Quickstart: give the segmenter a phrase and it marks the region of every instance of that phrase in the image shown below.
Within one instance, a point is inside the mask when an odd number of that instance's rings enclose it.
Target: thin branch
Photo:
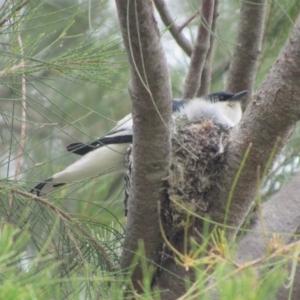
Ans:
[[[211,30],[212,34],[210,36],[210,45],[206,58],[201,78],[201,82],[199,90],[197,94],[198,97],[209,94],[210,93],[210,89],[212,76],[212,60],[214,52],[215,41],[215,37],[214,33],[216,32],[216,27],[217,21],[218,15],[219,17],[218,8],[219,0],[215,0],[213,15],[212,25]]]
[[[14,74],[16,72],[26,68],[25,64],[21,62],[20,64],[12,66],[11,68],[2,70],[1,72],[0,70],[0,77],[9,76],[10,74]]]
[[[264,30],[264,23],[266,7],[266,0],[255,0],[251,1],[242,1],[236,41],[236,47],[234,51],[233,59],[229,69],[227,81],[225,89],[232,92],[237,92],[243,90],[248,90],[249,92],[246,99],[243,102],[243,110],[245,110],[248,101],[252,98],[255,76],[257,71],[259,54],[260,54]]]
[[[26,130],[26,79],[24,74],[22,74],[22,78],[21,82],[22,88],[22,99],[21,104],[22,110],[21,131],[20,137],[19,144],[18,156],[17,156],[15,172],[14,177],[14,181],[17,182],[19,173],[22,155],[24,151],[25,144]],[[20,34],[18,37],[18,41],[20,49],[20,50],[22,57],[24,53],[22,40]],[[13,203],[13,197],[10,198],[9,204],[10,208],[12,207]],[[25,68],[25,64],[24,59],[21,59],[21,66],[22,64]]]
[[[37,196],[34,196],[33,194],[25,192],[15,189],[10,189],[12,193],[14,193],[25,197],[26,199],[33,200],[42,204],[45,206],[49,207],[49,208],[57,213],[60,217],[65,219],[71,222],[76,223],[77,221],[69,216],[70,215],[66,213],[53,204],[49,202],[45,199]],[[6,190],[9,188],[6,186],[0,186],[0,189]],[[79,222],[78,225],[80,224]]]
[[[200,85],[200,80],[206,57],[207,53],[209,49],[210,41],[210,31],[212,22],[212,18],[214,9],[214,1],[210,0],[203,0],[202,2],[201,15],[202,13],[201,22],[199,26],[198,34],[191,58],[190,66],[187,77],[185,81],[183,96],[184,99],[191,99],[195,97],[199,89]]]
[[[65,225],[66,227],[70,229],[68,224],[65,222],[68,221],[76,225],[76,227],[83,235],[86,238],[94,245],[101,254],[105,260],[106,265],[109,271],[113,271],[113,267],[106,251],[89,233],[89,232],[82,228],[82,223],[73,218],[67,213],[62,210],[50,202],[45,199],[41,197],[35,196],[33,194],[21,191],[13,188],[9,188],[8,186],[0,186],[0,190],[9,190],[12,194],[17,194],[24,197],[23,199],[34,201],[39,203],[47,207],[53,211],[58,215]],[[69,236],[73,240],[74,237]]]
[[[182,31],[183,27],[178,27],[175,23],[174,19],[171,15],[171,14],[164,0],[154,0],[155,5],[159,13],[162,20],[166,26],[167,27],[168,27],[170,32],[179,46],[183,49],[188,56],[192,56],[192,46],[190,42],[184,35],[181,31]],[[195,13],[193,18],[197,15]],[[190,21],[189,22],[193,19],[190,18],[189,17]],[[197,14],[199,13],[198,11]]]
[[[23,8],[30,0],[24,0],[22,3],[14,8],[0,20],[0,27],[4,25],[12,16],[15,13]]]
[[[188,25],[189,25],[190,22],[195,19],[196,16],[200,14],[200,9],[197,10],[197,11],[193,13],[190,17],[179,26],[178,25],[178,29],[180,32]]]

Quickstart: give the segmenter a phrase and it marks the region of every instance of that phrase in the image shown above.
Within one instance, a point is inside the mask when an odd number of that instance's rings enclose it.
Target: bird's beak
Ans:
[[[241,100],[249,91],[247,90],[243,90],[245,91],[242,91],[238,93],[234,94],[235,95],[231,97],[230,100],[230,101],[233,100]]]

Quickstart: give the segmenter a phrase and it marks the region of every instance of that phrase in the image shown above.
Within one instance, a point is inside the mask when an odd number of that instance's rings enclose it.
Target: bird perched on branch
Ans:
[[[107,135],[92,142],[87,144],[78,142],[72,143],[66,147],[67,151],[83,156],[81,158],[62,171],[52,176],[34,187],[30,192],[39,196],[47,193],[68,183],[87,179],[99,175],[115,173],[124,171],[125,157],[127,148],[132,142],[132,126],[133,124],[131,115],[128,115],[118,122],[116,127],[111,130]],[[224,124],[229,127],[233,127],[240,121],[242,113],[240,103],[240,101],[249,91],[243,91],[238,93],[221,92],[210,94],[204,97],[189,100],[181,99],[174,99],[172,102],[174,115],[184,115],[190,123],[203,119],[208,119],[216,123]]]

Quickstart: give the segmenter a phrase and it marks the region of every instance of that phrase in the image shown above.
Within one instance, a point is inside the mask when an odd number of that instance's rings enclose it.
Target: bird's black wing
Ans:
[[[66,146],[67,151],[80,155],[84,155],[91,151],[92,151],[105,145],[115,144],[126,143],[132,143],[132,134],[126,134],[128,135],[107,136],[104,137],[90,143],[84,144],[86,143],[78,142],[72,143]]]
[[[86,144],[81,142],[75,142],[70,144],[66,146],[66,150],[73,153],[80,155],[84,155],[93,150],[99,148],[100,144],[99,145],[99,140]]]

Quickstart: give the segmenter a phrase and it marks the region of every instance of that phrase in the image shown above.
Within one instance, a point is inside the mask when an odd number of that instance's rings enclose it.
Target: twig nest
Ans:
[[[209,212],[209,208],[213,201],[210,197],[210,191],[213,186],[218,185],[218,175],[223,167],[225,162],[225,153],[228,141],[228,137],[230,131],[228,127],[221,124],[214,123],[210,120],[201,120],[196,123],[188,123],[185,117],[180,117],[176,119],[176,129],[172,141],[172,151],[169,174],[166,180],[166,188],[169,200],[169,204],[163,206],[162,214],[166,232],[171,239],[187,225],[189,226],[192,224],[186,224],[190,212],[203,216]],[[126,185],[125,188],[125,214],[127,214],[127,203],[130,193],[130,184],[132,157],[132,145],[128,149],[126,158],[127,170],[125,176]]]
[[[218,175],[223,167],[225,160],[225,152],[228,142],[229,128],[220,124],[216,124],[209,120],[203,120],[192,124],[185,124],[181,121],[177,127],[177,132],[172,141],[172,153],[169,174],[167,181],[168,186],[167,189],[170,202],[169,209],[166,210],[167,227],[169,227],[173,233],[178,232],[186,226],[187,217],[190,212],[203,216],[209,211],[209,206],[214,201],[210,197],[210,191],[212,187],[218,184]]]

